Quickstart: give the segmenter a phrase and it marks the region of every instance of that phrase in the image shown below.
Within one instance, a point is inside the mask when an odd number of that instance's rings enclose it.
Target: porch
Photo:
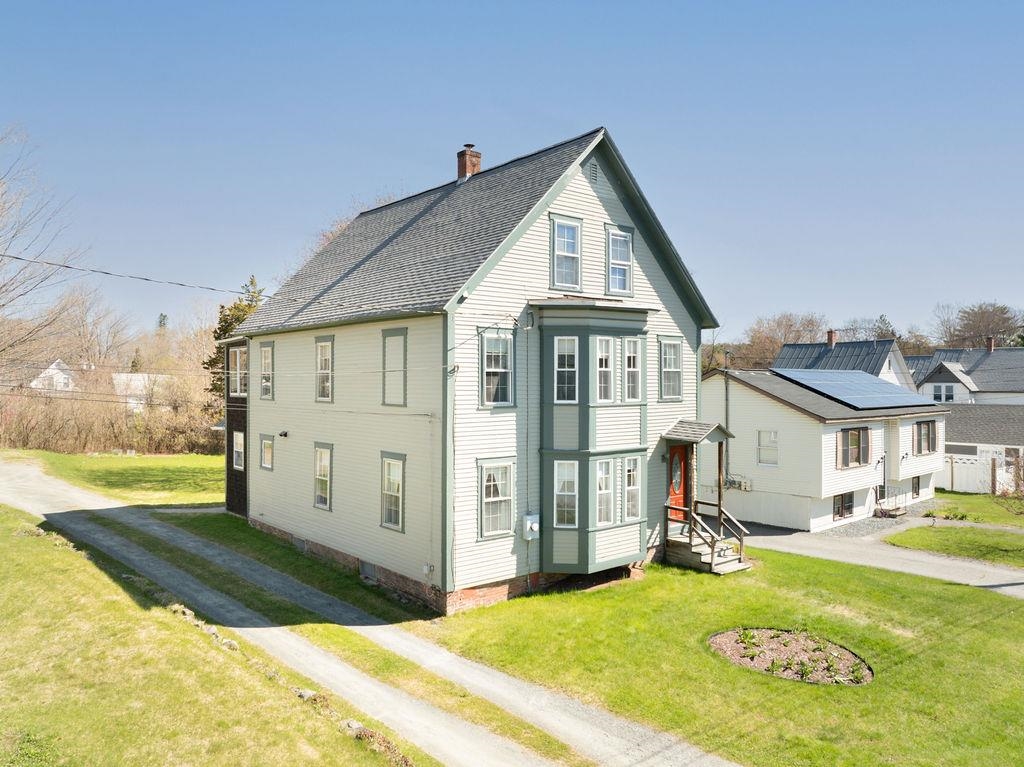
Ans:
[[[664,436],[668,449],[668,486],[664,517],[665,543],[665,562],[720,575],[749,569],[750,565],[745,558],[745,540],[748,530],[724,508],[724,455],[725,441],[733,436],[722,425],[680,420]],[[696,498],[696,447],[700,444],[716,444],[718,453],[717,470],[717,500],[713,502]]]

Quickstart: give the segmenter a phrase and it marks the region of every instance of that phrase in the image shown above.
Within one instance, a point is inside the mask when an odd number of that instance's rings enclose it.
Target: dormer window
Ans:
[[[562,218],[552,218],[552,287],[576,290],[581,290],[580,247],[580,222]]]

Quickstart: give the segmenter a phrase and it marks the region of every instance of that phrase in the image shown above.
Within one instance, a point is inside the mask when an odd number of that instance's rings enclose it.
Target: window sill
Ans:
[[[514,531],[509,531],[507,532],[497,533],[486,535],[482,535],[478,534],[476,540],[477,543],[508,540],[516,537]]]
[[[552,526],[554,530],[572,530],[574,531],[579,529],[577,525],[560,525],[556,524]]]
[[[548,288],[553,291],[567,291],[575,293],[582,293],[583,289],[579,286],[575,285],[562,285],[555,283],[551,283]]]
[[[616,523],[604,524],[585,529],[587,533],[591,533],[617,529],[627,527],[635,527],[647,521],[647,517],[642,517],[623,521]]]
[[[405,533],[404,527],[392,525],[381,523],[380,528],[403,534]]]
[[[333,510],[329,507],[319,506],[315,504],[314,504],[313,508],[316,510],[321,511],[331,512]]]
[[[499,410],[497,411],[508,410],[513,410],[517,407],[515,403],[480,403],[477,409],[482,411]]]

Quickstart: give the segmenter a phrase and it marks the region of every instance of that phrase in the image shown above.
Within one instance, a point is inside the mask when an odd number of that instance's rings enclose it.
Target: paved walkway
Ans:
[[[746,538],[746,545],[755,547],[930,577],[946,581],[988,589],[1015,598],[1024,599],[1024,569],[999,565],[896,546],[882,542],[880,538],[896,530],[888,530],[862,537],[831,537],[820,534],[788,531],[749,525],[753,534]],[[907,527],[931,524],[930,519],[911,520]]]
[[[540,764],[539,757],[481,728],[466,723],[372,679],[293,634],[101,526],[89,522],[86,514],[60,513],[76,506],[61,495],[62,485],[82,508],[94,509],[234,571],[256,585],[279,594],[358,633],[541,728],[593,761],[603,765],[707,765],[711,767],[729,767],[732,763],[706,753],[673,737],[466,659],[374,617],[249,558],[150,518],[146,512],[121,508],[110,501],[42,475],[34,465],[0,461],[0,502],[40,514],[73,537],[107,552],[139,571],[216,621],[236,631],[297,670],[325,686],[447,764]],[[414,711],[402,703],[405,698],[417,704]],[[46,493],[34,492],[45,485]]]

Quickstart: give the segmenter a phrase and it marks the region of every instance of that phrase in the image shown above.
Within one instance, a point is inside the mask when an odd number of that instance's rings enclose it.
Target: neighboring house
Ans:
[[[697,417],[700,331],[718,324],[604,128],[483,171],[471,144],[457,154],[457,180],[360,214],[237,329],[239,339],[225,343],[228,375],[228,505],[257,525],[357,569],[366,577],[413,594],[443,613],[509,597],[573,573],[589,573],[644,560],[664,544],[669,461],[673,464],[676,502],[692,503],[694,440],[725,438],[714,426],[667,433]]]
[[[113,373],[112,378],[114,393],[123,400],[127,409],[134,413],[142,412],[146,407],[159,402],[161,395],[166,393],[171,376],[147,373]]]
[[[57,359],[27,383],[29,388],[48,391],[76,391],[76,386],[72,368],[65,363],[61,359]]]
[[[997,404],[1013,404],[1024,405],[1024,347],[994,347],[994,341],[990,336],[985,349],[939,349],[925,362],[915,362],[915,384],[921,394],[945,403],[964,403],[984,405]]]
[[[894,339],[883,339],[866,341],[836,342],[836,331],[828,330],[826,343],[784,344],[771,367],[775,369],[859,370],[915,392],[916,390],[912,374]]]
[[[973,493],[992,493],[1018,489],[1021,481],[1019,463],[1024,455],[1024,405],[988,405],[984,407],[955,403],[946,406],[950,411],[946,421],[946,464],[938,479],[938,486],[945,489]]]
[[[943,469],[946,408],[862,371],[751,370],[717,370],[707,375],[702,386],[701,417],[720,421],[734,436],[727,445],[725,508],[739,519],[781,527],[816,531],[871,515],[879,508],[891,511],[933,496],[936,475]],[[707,478],[712,470],[713,456],[703,447],[700,451],[700,477]],[[708,486],[700,490],[713,497],[714,489]]]

